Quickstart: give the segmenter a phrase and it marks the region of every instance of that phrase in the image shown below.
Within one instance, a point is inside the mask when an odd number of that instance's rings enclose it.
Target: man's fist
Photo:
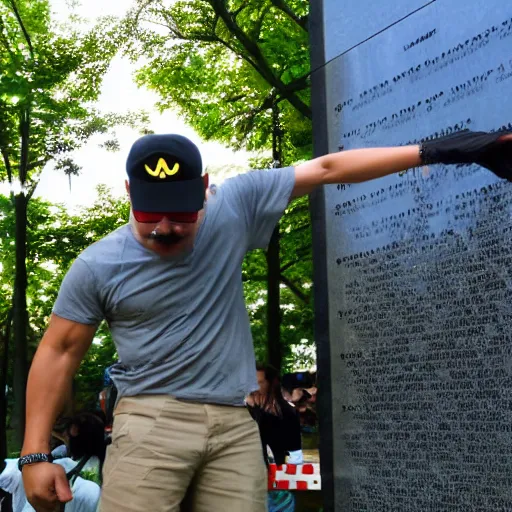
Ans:
[[[63,467],[58,464],[48,463],[37,463],[29,465],[25,465],[22,471],[23,483],[28,501],[37,512],[52,512],[59,510],[58,505],[72,500],[73,496]]]
[[[488,169],[501,178],[512,181],[512,132],[506,131],[490,133],[484,132],[474,132],[466,130],[457,133],[424,142],[420,150],[423,163],[428,164],[445,163],[443,164],[475,163]]]

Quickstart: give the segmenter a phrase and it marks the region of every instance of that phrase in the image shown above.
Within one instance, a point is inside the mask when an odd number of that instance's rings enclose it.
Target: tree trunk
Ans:
[[[7,401],[6,392],[8,377],[7,379],[9,364],[9,345],[12,316],[12,309],[8,314],[3,327],[0,331],[0,340],[2,359],[1,358],[0,377],[0,462],[6,459],[8,454],[7,437]]]
[[[274,230],[266,254],[268,273],[267,317],[267,334],[268,362],[279,371],[281,370],[282,354],[280,336],[281,315],[280,306],[280,240],[279,225]]]
[[[16,217],[15,242],[16,255],[15,263],[16,267],[14,288],[13,315],[14,351],[13,386],[14,402],[12,424],[14,431],[13,441],[15,450],[21,449],[24,433],[25,423],[26,387],[28,368],[28,354],[27,331],[28,321],[26,297],[27,281],[26,259],[27,249],[26,245],[27,239],[27,198],[21,193],[15,196],[15,213]]]
[[[268,362],[280,372],[282,361],[282,354],[280,330],[281,324],[280,295],[281,272],[280,249],[280,240],[279,223],[273,231],[267,251],[266,257],[267,261],[268,282],[267,291],[267,352]],[[280,117],[279,106],[275,96],[272,107],[273,130],[272,133],[272,147],[273,167],[282,167],[282,132],[280,124]]]

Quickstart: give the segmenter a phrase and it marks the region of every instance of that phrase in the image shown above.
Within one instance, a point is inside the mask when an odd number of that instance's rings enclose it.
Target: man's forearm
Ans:
[[[57,350],[51,346],[41,345],[34,358],[28,378],[27,393],[26,427],[22,455],[41,452],[48,452],[52,428],[57,417],[61,412],[65,404],[68,389],[72,382],[72,378],[76,370],[76,359],[71,354]]]
[[[322,165],[325,169],[324,184],[349,183],[358,183],[378,178],[422,165],[419,152],[419,146],[404,146],[402,147],[374,148],[351,150],[330,154],[323,157]]]
[[[419,146],[406,146],[402,147],[372,148],[350,150],[329,154],[298,165],[295,169],[295,185],[293,190],[292,197],[298,197],[310,193],[317,187],[321,185],[344,183],[357,183],[375,179],[412,168],[416,167],[421,165]]]

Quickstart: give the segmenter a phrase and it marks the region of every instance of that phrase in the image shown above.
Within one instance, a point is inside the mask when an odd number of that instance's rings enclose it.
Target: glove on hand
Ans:
[[[466,130],[454,134],[427,141],[420,145],[420,156],[424,164],[431,164],[442,163],[446,164],[475,163],[488,169],[501,178],[512,181],[512,138],[500,140],[503,136],[512,135],[512,131],[503,131],[491,133],[483,132],[474,132]]]

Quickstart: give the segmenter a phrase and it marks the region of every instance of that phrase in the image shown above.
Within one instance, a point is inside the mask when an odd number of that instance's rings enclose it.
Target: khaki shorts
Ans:
[[[103,474],[103,486],[99,511],[104,512],[139,511],[160,512],[265,512],[267,508],[267,478],[258,427],[246,408],[183,402],[162,394],[122,398],[115,410],[112,438],[112,443],[108,448]]]

